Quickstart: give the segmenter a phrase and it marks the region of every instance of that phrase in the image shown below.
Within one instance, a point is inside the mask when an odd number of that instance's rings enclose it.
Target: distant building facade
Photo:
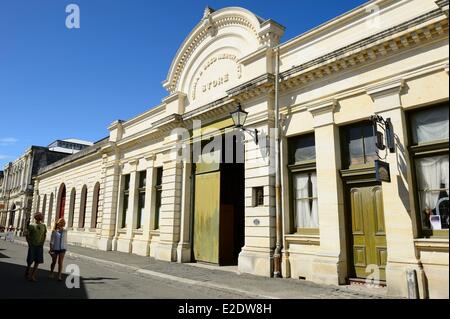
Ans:
[[[205,262],[220,265],[236,264],[240,272],[266,276],[274,275],[276,246],[281,249],[281,276],[329,284],[366,283],[373,278],[375,283],[386,284],[390,295],[407,297],[412,291],[422,298],[449,298],[448,227],[448,116],[449,104],[448,1],[417,0],[405,1],[377,0],[361,6],[285,43],[279,43],[285,28],[271,20],[265,20],[242,8],[206,9],[203,18],[185,40],[175,56],[164,85],[168,92],[161,104],[127,121],[116,121],[110,125],[108,138],[40,170],[36,177],[33,211],[44,211],[48,225],[62,216],[68,220],[69,243],[104,250],[116,250],[176,262]],[[199,143],[204,151],[211,142],[236,133],[230,114],[239,104],[247,112],[245,141],[235,138],[232,148],[244,152],[244,162],[210,163],[192,151]],[[277,215],[274,172],[275,152],[267,137],[274,138],[275,108],[278,100],[281,114],[281,215]],[[395,134],[390,151],[374,129],[373,117],[389,122]],[[221,143],[207,153],[220,158],[227,155]],[[179,159],[179,143],[187,146],[188,158]],[[380,160],[389,165],[390,172],[375,170]],[[189,136],[179,135],[184,129]]]
[[[0,194],[2,194],[4,178],[4,174],[3,171],[0,171]],[[5,206],[4,201],[0,196],[0,212],[2,212],[3,211]],[[2,224],[0,223],[0,225],[4,225]]]
[[[26,224],[30,219],[34,187],[34,180],[33,180],[40,168],[45,167],[69,155],[79,151],[77,148],[81,149],[93,144],[86,142],[79,143],[63,142],[67,144],[60,144],[58,140],[49,147],[31,146],[22,156],[6,165],[0,177],[0,225],[7,227],[12,226],[16,229],[16,234],[21,235]]]

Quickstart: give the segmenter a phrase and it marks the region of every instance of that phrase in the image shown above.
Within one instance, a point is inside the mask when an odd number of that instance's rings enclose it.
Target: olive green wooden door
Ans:
[[[195,260],[212,263],[219,263],[219,239],[220,207],[220,171],[195,175],[195,200],[194,223],[194,243],[193,247]]]
[[[370,274],[375,280],[373,272],[375,267],[372,266],[368,268],[367,266],[372,265],[378,266],[379,272],[379,280],[386,281],[385,268],[387,260],[387,252],[384,217],[383,207],[382,190],[380,185],[375,186],[363,187],[352,187],[350,191],[352,223],[353,251],[353,260],[354,274],[359,278],[367,278]]]

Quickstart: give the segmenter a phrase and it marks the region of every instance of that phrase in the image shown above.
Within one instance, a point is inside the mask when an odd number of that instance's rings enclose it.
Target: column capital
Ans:
[[[151,162],[155,160],[156,158],[156,154],[152,153],[144,157],[145,160],[149,162]]]
[[[366,92],[371,96],[383,95],[395,93],[399,95],[405,83],[404,79],[394,79],[396,80],[391,80],[386,82],[380,83],[370,87],[366,88]]]
[[[137,166],[139,162],[139,160],[137,159],[133,159],[129,161],[128,162],[128,163],[130,167],[131,168],[135,171],[137,170]]]
[[[401,99],[400,95],[405,83],[404,79],[396,79],[374,85],[374,86],[366,88],[367,95],[370,95],[374,103],[375,108],[375,113],[378,113],[402,107]]]
[[[335,123],[334,122],[334,112],[338,103],[336,99],[327,100],[312,104],[306,106],[306,109],[312,114],[314,121],[313,126],[315,128]]]

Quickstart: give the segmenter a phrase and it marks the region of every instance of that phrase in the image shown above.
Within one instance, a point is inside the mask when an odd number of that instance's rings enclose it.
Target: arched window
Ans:
[[[81,192],[80,207],[79,216],[78,227],[80,228],[84,228],[85,226],[85,215],[86,211],[87,193],[87,189],[86,185],[84,185]]]
[[[91,228],[97,228],[98,215],[99,207],[100,186],[100,185],[98,182],[97,182],[94,187],[93,194],[92,208],[91,221]]]
[[[61,185],[58,193],[57,212],[57,219],[62,218],[64,218],[65,207],[66,197],[66,188],[64,183],[62,184]]]
[[[49,208],[48,215],[47,224],[49,227],[51,226],[52,218],[53,205],[54,197],[53,193],[51,193],[49,201]]]
[[[71,228],[73,227],[74,215],[74,211],[76,199],[76,189],[74,188],[72,188],[70,198],[69,210],[68,223],[68,227]]]
[[[44,218],[45,216],[46,210],[47,196],[45,193],[43,199],[42,207],[41,211],[43,215]]]

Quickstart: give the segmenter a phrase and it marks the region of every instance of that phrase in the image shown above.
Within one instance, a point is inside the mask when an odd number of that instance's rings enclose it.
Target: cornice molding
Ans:
[[[185,93],[181,92],[175,92],[170,95],[166,97],[161,101],[166,104],[167,104],[177,100],[184,99],[187,95]]]
[[[435,2],[444,13],[448,16],[449,12],[449,0],[437,0]]]
[[[280,74],[282,80],[281,85],[281,90],[284,91],[301,85],[305,85],[311,82],[353,67],[388,56],[389,54],[396,53],[403,49],[419,45],[433,39],[448,36],[448,20],[439,8],[429,12],[418,17],[359,41],[297,66]]]

